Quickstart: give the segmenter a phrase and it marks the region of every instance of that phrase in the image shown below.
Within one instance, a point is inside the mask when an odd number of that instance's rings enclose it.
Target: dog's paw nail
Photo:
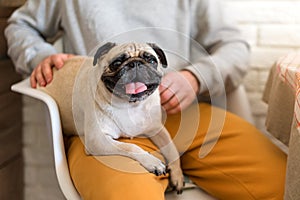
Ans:
[[[156,168],[155,169],[152,173],[153,173],[157,176],[159,176],[163,174],[163,172],[162,172]]]
[[[183,191],[182,189],[178,190],[177,191],[177,195],[181,195]]]
[[[175,185],[174,187],[173,185],[172,190],[173,191],[177,190]]]

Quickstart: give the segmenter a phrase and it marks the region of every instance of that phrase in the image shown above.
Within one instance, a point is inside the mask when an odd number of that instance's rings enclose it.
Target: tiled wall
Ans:
[[[268,74],[269,69],[274,62],[281,56],[291,51],[300,50],[300,0],[223,0],[225,7],[233,19],[237,21],[245,36],[250,43],[252,48],[251,69],[245,79],[245,84],[255,119],[255,124],[258,128],[263,129],[267,106],[261,100],[264,87]],[[49,147],[48,136],[44,134],[43,127],[41,123],[40,110],[40,104],[31,99],[25,99],[26,106],[24,109],[25,113],[24,140],[25,176],[25,200],[57,200],[64,199],[57,185],[53,168],[51,154]]]
[[[270,68],[279,57],[284,55],[289,52],[294,51],[300,51],[300,0],[224,0],[225,5],[232,18],[237,21],[241,29],[251,45],[252,51],[251,64],[251,69],[246,77],[244,81],[251,104],[256,126],[262,130],[264,127],[265,117],[267,108],[265,103],[261,100],[264,87],[268,74]]]

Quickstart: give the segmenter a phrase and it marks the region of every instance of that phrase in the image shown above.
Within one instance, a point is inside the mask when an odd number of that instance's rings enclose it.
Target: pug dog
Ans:
[[[149,171],[157,175],[166,174],[167,170],[170,170],[171,184],[174,186],[178,193],[182,193],[183,181],[183,174],[180,165],[179,154],[168,132],[162,124],[162,116],[158,86],[160,85],[163,73],[162,68],[168,67],[166,57],[162,49],[155,44],[128,43],[119,45],[112,43],[108,43],[98,49],[94,57],[93,65],[103,70],[96,94],[96,102],[99,107],[97,116],[104,122],[94,129],[87,132],[85,137],[86,141],[87,151],[94,155],[120,155],[127,156],[136,160]],[[141,137],[139,136],[147,137],[159,148],[166,161],[166,165],[157,158],[142,149],[136,145],[117,141],[116,139],[122,137]]]
[[[74,124],[69,127],[76,127],[77,134],[84,137],[84,142],[87,154],[94,155],[120,155],[129,157],[137,161],[146,169],[155,175],[170,174],[170,185],[181,195],[184,182],[183,174],[180,165],[180,156],[168,132],[164,126],[162,120],[162,112],[160,102],[159,86],[163,75],[163,68],[167,68],[167,60],[164,51],[154,43],[129,43],[119,44],[108,42],[99,48],[95,54],[93,60],[89,59],[84,65],[77,70],[74,80],[63,83],[57,81],[54,74],[53,80],[49,89],[55,88],[56,93],[60,93],[60,99],[57,99],[61,110],[73,110],[62,116],[63,125],[68,131],[68,125],[73,123],[69,118],[73,115]],[[134,144],[126,143],[116,139],[123,138],[145,137],[149,138],[159,149],[165,160],[165,163],[156,157]],[[61,85],[74,84],[71,95],[69,91],[57,91],[62,89]],[[73,65],[73,72],[67,71],[60,77],[71,77],[71,73],[75,74]],[[72,95],[72,104],[67,100]],[[58,71],[68,70],[63,68]]]

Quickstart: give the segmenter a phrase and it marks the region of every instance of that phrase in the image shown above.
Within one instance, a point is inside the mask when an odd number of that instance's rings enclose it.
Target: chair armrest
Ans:
[[[74,200],[79,200],[81,199],[77,191],[74,186],[70,176],[68,165],[66,157],[63,137],[60,118],[58,107],[55,101],[52,97],[45,93],[37,89],[31,88],[29,78],[12,85],[11,90],[34,98],[44,102],[49,111],[50,125],[51,129],[47,131],[52,138],[52,142],[53,148],[55,169],[59,185],[63,193],[67,199]]]

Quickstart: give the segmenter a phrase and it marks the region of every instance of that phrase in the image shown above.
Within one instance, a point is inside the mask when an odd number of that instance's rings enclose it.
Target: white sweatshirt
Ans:
[[[190,70],[198,79],[200,83],[200,93],[205,94],[208,90],[211,95],[219,95],[223,93],[225,87],[227,91],[234,89],[239,85],[248,68],[249,49],[247,44],[242,38],[238,30],[229,23],[221,8],[220,2],[216,0],[152,0],[148,1],[142,0],[27,0],[24,6],[14,12],[9,21],[9,25],[5,31],[9,48],[8,53],[14,62],[18,72],[28,74],[47,56],[57,53],[55,48],[45,40],[54,37],[61,29],[63,33],[63,51],[67,53],[92,56],[97,48],[106,42],[111,41],[120,43],[127,42],[154,42],[166,52],[170,70]]]

